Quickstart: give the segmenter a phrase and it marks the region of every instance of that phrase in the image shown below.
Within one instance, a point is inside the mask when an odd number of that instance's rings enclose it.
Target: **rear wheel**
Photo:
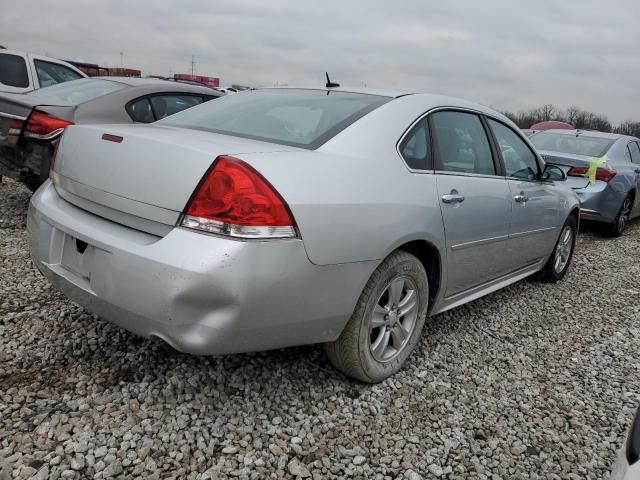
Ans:
[[[608,224],[606,232],[609,236],[614,237],[618,237],[622,235],[628,223],[632,208],[633,204],[633,197],[630,192],[625,198],[616,217],[612,223]]]
[[[371,383],[379,382],[398,371],[405,362],[418,342],[425,321],[429,295],[427,275],[421,262],[415,256],[398,250],[385,259],[372,275],[360,297],[354,313],[340,336],[336,341],[326,344],[326,350],[329,358],[335,367],[347,375],[364,382]]]
[[[574,216],[570,214],[562,228],[555,247],[550,257],[544,267],[537,276],[539,280],[555,283],[563,278],[568,270],[573,256],[575,245],[577,229],[577,223]]]

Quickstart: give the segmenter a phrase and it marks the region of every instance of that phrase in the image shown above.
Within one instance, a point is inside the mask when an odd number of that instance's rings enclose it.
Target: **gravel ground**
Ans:
[[[138,338],[85,312],[52,289],[29,262],[24,218],[30,192],[13,182],[0,183],[0,467],[0,478],[185,478],[189,479],[240,478],[444,478],[541,479],[606,478],[639,399],[638,348],[640,309],[640,222],[632,224],[622,239],[608,240],[589,232],[581,234],[573,268],[564,282],[553,286],[526,281],[430,320],[421,344],[403,371],[378,386],[353,383],[332,370],[319,346],[209,359],[181,354],[158,342]]]

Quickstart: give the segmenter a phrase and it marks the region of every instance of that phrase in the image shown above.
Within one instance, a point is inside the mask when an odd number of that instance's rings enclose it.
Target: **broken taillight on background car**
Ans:
[[[72,125],[73,123],[63,119],[38,111],[34,111],[28,118],[23,137],[36,140],[50,140],[61,134],[67,126]]]
[[[617,174],[616,170],[608,166],[598,167],[596,171],[596,180],[607,182],[611,181],[615,176]],[[581,177],[585,177],[589,169],[588,167],[571,167],[567,173],[567,176]]]

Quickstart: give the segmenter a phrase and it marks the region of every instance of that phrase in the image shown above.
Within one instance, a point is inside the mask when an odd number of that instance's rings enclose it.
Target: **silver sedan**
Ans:
[[[240,93],[189,109],[150,126],[90,125],[67,127],[54,161],[51,179],[31,198],[28,226],[34,263],[56,287],[89,310],[137,334],[159,338],[179,350],[199,354],[227,354],[323,342],[336,368],[364,382],[378,382],[399,370],[417,344],[426,318],[463,304],[534,274],[550,282],[562,279],[570,265],[579,217],[579,202],[558,167],[546,167],[522,133],[503,115],[474,103],[442,96],[330,88],[326,89],[267,89]],[[512,162],[505,164],[503,152],[509,150]]]

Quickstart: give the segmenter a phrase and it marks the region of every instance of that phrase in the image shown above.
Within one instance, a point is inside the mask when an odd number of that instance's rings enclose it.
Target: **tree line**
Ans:
[[[640,122],[636,121],[626,121],[616,126],[611,123],[605,115],[587,111],[575,106],[570,107],[565,110],[556,108],[552,103],[526,111],[522,111],[516,114],[508,111],[502,113],[510,119],[521,128],[526,129],[539,122],[554,120],[565,122],[570,124],[578,129],[595,130],[606,132],[610,132],[640,137]]]

